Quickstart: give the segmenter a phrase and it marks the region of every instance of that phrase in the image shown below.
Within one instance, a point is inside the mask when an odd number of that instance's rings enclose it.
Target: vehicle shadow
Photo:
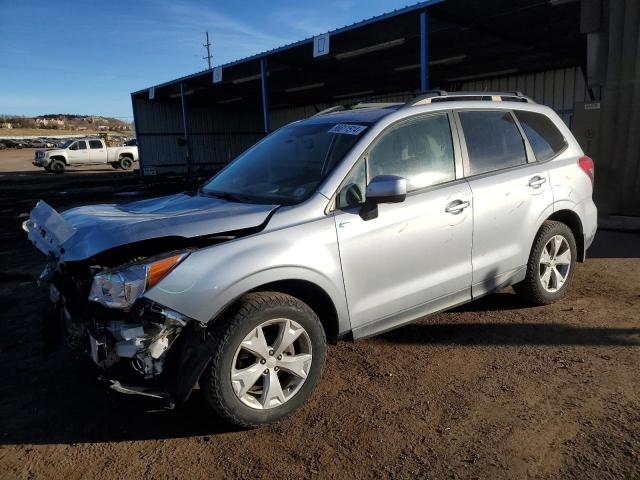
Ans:
[[[498,292],[496,293],[492,293],[472,302],[461,305],[449,311],[454,312],[475,312],[498,311],[524,309],[532,308],[532,305],[524,300],[519,296],[509,292]]]
[[[431,323],[426,322],[410,324],[379,336],[381,341],[395,343],[429,345],[518,346],[530,345],[541,346],[640,346],[640,328],[621,328],[583,327],[557,323],[465,323],[447,322]]]
[[[207,436],[241,430],[216,417],[206,403],[199,390],[195,390],[187,403],[172,410],[166,409],[161,401],[152,398],[118,393],[109,389],[106,384],[96,379],[96,371],[81,358],[76,361],[65,360],[45,375],[40,372],[20,372],[21,377],[33,380],[17,385],[4,382],[0,388],[2,411],[0,415],[0,445],[27,444],[76,444]],[[43,370],[51,367],[50,362],[42,362]],[[63,366],[64,372],[58,370]]]

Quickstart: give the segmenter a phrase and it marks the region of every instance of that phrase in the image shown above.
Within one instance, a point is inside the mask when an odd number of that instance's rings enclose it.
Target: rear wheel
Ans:
[[[133,162],[131,158],[127,157],[121,157],[119,160],[119,167],[124,170],[128,170],[132,168],[133,164]]]
[[[217,342],[214,353],[200,380],[200,385],[208,402],[223,419],[239,426],[250,427],[273,423],[287,416],[303,404],[311,395],[320,377],[326,353],[326,340],[324,330],[317,316],[306,304],[291,296],[273,292],[250,293],[242,297],[229,316],[216,322],[212,333]]]
[[[53,160],[50,164],[49,167],[53,173],[60,174],[64,173],[65,169],[65,163],[60,160],[55,159],[57,160]]]
[[[577,251],[575,239],[571,230],[566,224],[555,221],[546,221],[538,233],[530,254],[525,280],[513,286],[515,292],[532,303],[539,305],[544,305],[552,303],[565,296],[569,288],[574,275],[577,256]]]

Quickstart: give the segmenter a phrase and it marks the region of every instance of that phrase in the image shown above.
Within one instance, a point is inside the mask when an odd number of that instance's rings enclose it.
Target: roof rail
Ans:
[[[337,105],[322,110],[311,116],[313,117],[320,116],[322,115],[336,112],[346,110],[345,106],[343,105]]]
[[[348,109],[376,108],[385,108],[397,106],[403,106],[405,102],[360,102],[352,106]]]
[[[354,103],[342,105],[338,105],[327,108],[313,115],[313,117],[319,116],[327,114],[341,111],[361,109],[368,108],[386,108],[394,106],[402,106],[406,105],[402,102],[358,102]]]
[[[493,101],[514,101],[530,103],[535,103],[532,99],[517,91],[490,92],[480,91],[469,91],[447,92],[443,90],[433,90],[425,93],[406,103],[406,107],[424,105],[437,102],[450,101],[474,100]]]

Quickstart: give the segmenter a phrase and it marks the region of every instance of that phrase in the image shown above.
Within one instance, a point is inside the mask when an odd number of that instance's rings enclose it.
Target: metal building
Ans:
[[[132,93],[133,110],[140,151],[141,171],[144,175],[178,174],[197,175],[213,173],[272,130],[332,105],[368,100],[403,101],[431,88],[450,90],[518,90],[555,109],[572,128],[588,153],[595,159],[598,179],[596,197],[602,213],[640,216],[640,85],[640,2],[633,0],[429,0],[295,43]]]

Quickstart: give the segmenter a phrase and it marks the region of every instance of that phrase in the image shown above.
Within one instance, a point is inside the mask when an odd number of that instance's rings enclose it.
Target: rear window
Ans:
[[[516,115],[527,137],[536,157],[537,161],[545,161],[555,156],[566,147],[567,143],[564,137],[551,120],[547,116],[538,113],[522,111],[515,111]]]
[[[470,176],[498,170],[524,164],[527,162],[524,140],[510,112],[506,111],[467,111],[459,113],[469,157]]]

